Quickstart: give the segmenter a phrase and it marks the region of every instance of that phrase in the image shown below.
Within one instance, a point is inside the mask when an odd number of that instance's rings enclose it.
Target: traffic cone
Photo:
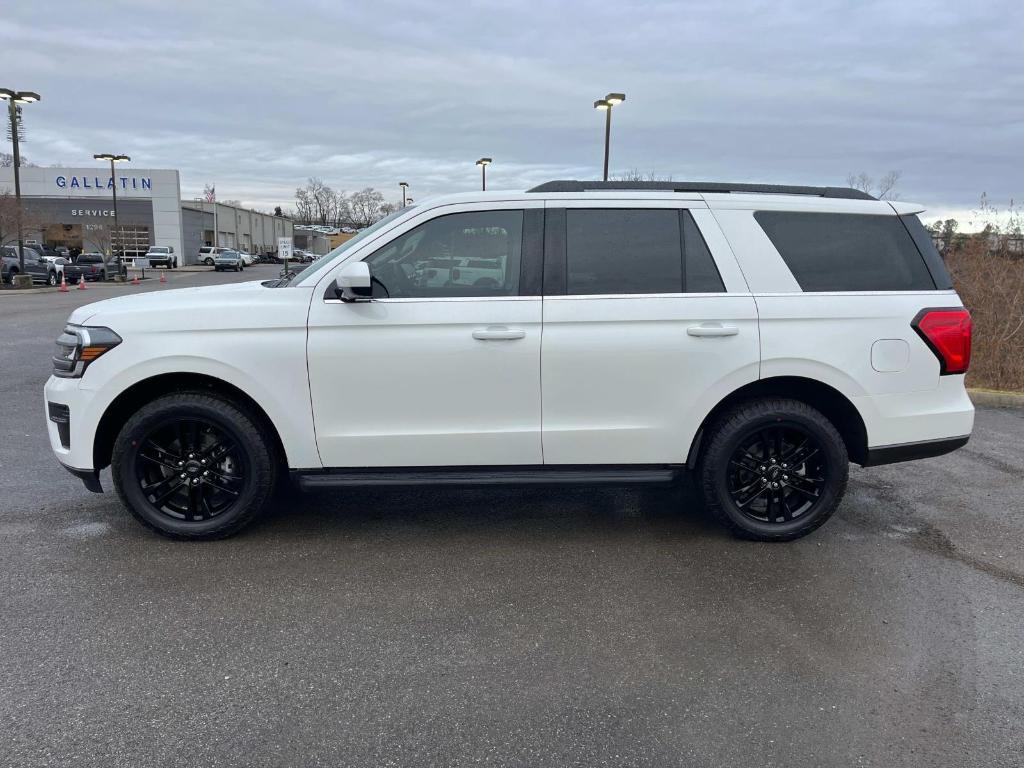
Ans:
[[[77,286],[77,290],[87,290],[86,282],[83,276],[79,278]]]
[[[135,274],[131,282],[132,285],[136,286],[140,285],[140,280],[139,282],[138,274]]]
[[[166,273],[162,272],[159,281],[161,283],[166,283],[168,282],[166,278]]]
[[[61,280],[59,288],[59,292],[69,292],[69,290],[66,281],[66,277],[62,270],[61,275]]]

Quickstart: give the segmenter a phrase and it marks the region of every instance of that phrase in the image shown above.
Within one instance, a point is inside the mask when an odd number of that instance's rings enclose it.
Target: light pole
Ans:
[[[111,186],[113,193],[114,225],[114,231],[119,243],[123,248],[119,229],[117,204],[115,166],[115,162],[125,162],[130,161],[130,157],[125,155],[116,155],[109,153],[102,154],[94,154],[94,159],[101,160],[108,160],[110,163],[111,177]],[[112,236],[111,243],[111,250],[114,251],[114,239]],[[116,265],[120,268],[120,258]]]
[[[492,159],[488,157],[484,157],[479,159],[475,164],[481,167],[482,181],[482,190],[486,192],[486,167],[492,163]]]
[[[9,114],[13,151],[13,160],[16,206],[16,220],[18,243],[19,265],[19,274],[25,274],[24,263],[20,179],[19,120],[17,104],[28,104],[38,102],[41,98],[38,93],[27,91],[16,91],[5,88],[0,88],[0,99],[8,101]]]
[[[609,153],[610,143],[611,118],[612,108],[616,105],[622,103],[625,99],[625,94],[621,93],[608,93],[605,98],[594,102],[594,108],[600,110],[605,110],[606,114],[605,131],[603,178],[604,182],[608,180]]]
[[[409,185],[408,183],[403,181],[398,183],[401,188],[402,190],[402,208],[407,207],[407,189]]]

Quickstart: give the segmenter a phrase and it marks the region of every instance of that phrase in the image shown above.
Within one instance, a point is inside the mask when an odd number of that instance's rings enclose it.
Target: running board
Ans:
[[[302,491],[334,488],[443,485],[456,486],[501,485],[528,485],[669,484],[676,479],[683,467],[672,465],[637,465],[612,467],[518,467],[432,468],[338,469],[318,471],[295,470],[291,473],[294,481]]]

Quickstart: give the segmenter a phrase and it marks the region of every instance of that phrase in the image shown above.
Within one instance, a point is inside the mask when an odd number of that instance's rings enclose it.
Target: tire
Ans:
[[[208,257],[204,260],[204,264],[207,266],[214,266],[214,261],[212,258]]]
[[[251,523],[263,512],[276,486],[277,462],[272,442],[257,418],[225,396],[193,391],[166,395],[145,405],[129,418],[114,442],[111,465],[113,481],[120,499],[141,524],[167,537],[186,540],[206,540],[230,537]]]
[[[54,272],[49,272],[47,280],[48,285],[53,286],[57,286],[60,282],[58,279],[57,274],[54,270]]]
[[[762,541],[790,541],[811,533],[831,517],[844,495],[848,477],[849,461],[844,441],[833,424],[817,410],[802,402],[789,399],[774,398],[740,403],[727,410],[709,429],[706,446],[699,460],[699,484],[707,509],[737,537]]]
[[[19,272],[17,269],[12,267],[9,271],[8,278],[9,284],[13,286],[15,283],[15,279]]]

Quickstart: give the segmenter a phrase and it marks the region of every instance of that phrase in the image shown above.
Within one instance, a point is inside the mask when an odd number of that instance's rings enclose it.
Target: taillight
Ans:
[[[945,375],[966,373],[970,364],[971,348],[972,324],[970,313],[964,308],[930,308],[920,311],[911,324],[914,329],[932,350],[940,361],[940,374]]]

